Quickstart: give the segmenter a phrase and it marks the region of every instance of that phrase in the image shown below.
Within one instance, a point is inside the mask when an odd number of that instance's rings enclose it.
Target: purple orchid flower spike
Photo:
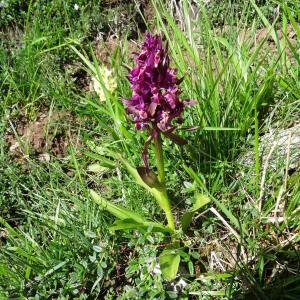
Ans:
[[[130,71],[128,76],[133,92],[131,99],[122,99],[128,114],[132,115],[136,130],[149,129],[150,136],[145,145],[143,153],[143,159],[148,170],[147,149],[151,140],[161,133],[175,142],[181,144],[185,143],[184,139],[176,136],[173,132],[178,127],[175,125],[183,122],[181,115],[186,105],[193,104],[193,101],[186,100],[182,102],[179,98],[181,91],[178,86],[182,82],[183,78],[177,79],[177,69],[169,67],[170,61],[167,51],[163,46],[162,40],[159,35],[152,35],[146,32],[145,39],[141,45],[141,51],[135,55],[136,66]]]

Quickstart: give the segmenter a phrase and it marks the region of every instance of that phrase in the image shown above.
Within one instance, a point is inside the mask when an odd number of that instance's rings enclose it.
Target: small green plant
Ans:
[[[183,79],[178,79],[176,75],[176,69],[168,67],[170,59],[159,35],[152,35],[147,33],[140,52],[136,57],[137,66],[130,71],[129,78],[134,95],[129,99],[123,99],[128,114],[133,116],[136,130],[146,129],[148,133],[148,137],[145,143],[142,155],[144,166],[135,168],[120,154],[110,153],[113,157],[121,162],[134,179],[136,183],[152,194],[158,204],[165,214],[167,221],[167,226],[161,223],[150,221],[139,214],[120,206],[113,204],[99,196],[95,191],[91,190],[91,195],[95,202],[115,216],[118,220],[111,226],[111,230],[149,230],[158,231],[170,236],[171,242],[162,252],[159,257],[160,268],[165,279],[170,280],[174,279],[177,273],[181,258],[186,258],[186,253],[181,250],[180,239],[180,230],[176,229],[174,218],[168,193],[165,173],[163,147],[163,136],[180,145],[185,144],[185,140],[174,133],[177,127],[174,123],[176,121],[178,125],[183,122],[181,115],[186,105],[191,105],[194,101],[186,100],[182,102],[179,98],[180,93],[179,85]],[[187,229],[195,212],[210,201],[208,197],[197,193],[194,206],[183,215],[181,222],[181,232]],[[150,167],[148,156],[148,147],[153,140],[154,146],[155,159],[158,176]]]

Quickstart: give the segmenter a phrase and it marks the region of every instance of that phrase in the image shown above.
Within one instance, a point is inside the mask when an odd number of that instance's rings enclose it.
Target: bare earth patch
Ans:
[[[23,116],[15,120],[10,122],[10,126],[5,135],[5,142],[6,142],[9,155],[15,158],[21,158],[30,155],[36,156],[40,161],[50,161],[50,156],[63,157],[67,156],[67,149],[69,145],[75,143],[75,135],[70,126],[66,124],[66,120],[70,124],[74,123],[74,117],[68,112],[48,112],[45,110],[38,113],[35,121],[31,121]]]

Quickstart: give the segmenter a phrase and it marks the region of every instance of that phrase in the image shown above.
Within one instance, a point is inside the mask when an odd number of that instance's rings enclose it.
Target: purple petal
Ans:
[[[181,101],[179,97],[181,93],[179,85],[183,78],[177,79],[177,70],[170,67],[170,60],[166,49],[163,48],[163,44],[159,35],[153,35],[146,32],[145,38],[142,44],[139,53],[134,53],[135,57],[136,65],[129,73],[128,77],[130,82],[133,93],[131,99],[121,99],[126,108],[127,113],[133,116],[133,120],[137,129],[142,129],[146,127],[165,132],[175,128],[177,126],[171,123],[179,123],[183,121],[181,115],[186,105],[193,105],[197,102],[189,100]]]

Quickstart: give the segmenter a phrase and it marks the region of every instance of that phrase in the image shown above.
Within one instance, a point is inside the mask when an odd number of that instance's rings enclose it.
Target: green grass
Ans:
[[[182,149],[165,140],[165,168],[168,188],[173,201],[174,212],[178,219],[183,208],[192,208],[194,191],[209,194],[212,202],[194,218],[191,229],[183,238],[182,245],[191,254],[193,266],[184,263],[180,269],[181,276],[188,284],[184,290],[176,292],[170,284],[162,280],[160,274],[153,274],[155,259],[165,242],[160,234],[146,233],[112,233],[107,229],[115,220],[91,201],[88,191],[91,187],[108,200],[118,203],[161,222],[165,222],[160,210],[151,197],[135,184],[122,166],[111,157],[110,153],[120,152],[137,166],[142,164],[141,154],[146,136],[145,132],[136,133],[126,116],[120,98],[131,96],[125,66],[133,66],[127,39],[123,38],[109,59],[117,77],[118,88],[115,93],[106,92],[106,103],[100,103],[96,94],[84,89],[80,80],[90,81],[89,74],[100,77],[98,67],[102,62],[95,57],[95,34],[112,26],[110,16],[119,9],[107,8],[109,13],[105,14],[97,1],[78,1],[81,10],[75,10],[72,1],[54,1],[51,5],[44,1],[22,2],[22,9],[17,9],[18,2],[10,1],[10,15],[0,12],[1,27],[12,28],[1,32],[0,72],[0,299],[171,299],[298,299],[300,294],[299,223],[299,168],[289,168],[289,155],[281,156],[275,170],[262,159],[260,137],[270,130],[287,128],[299,123],[300,107],[299,62],[300,12],[296,2],[275,1],[241,6],[239,19],[227,6],[220,24],[208,6],[199,6],[199,18],[191,20],[188,2],[184,0],[181,15],[181,29],[172,14],[161,1],[152,1],[154,16],[149,22],[151,28],[165,36],[168,43],[173,64],[185,78],[182,84],[183,97],[197,100],[197,105],[186,110],[184,126],[200,126],[197,131],[183,131],[179,133],[190,141]],[[51,158],[50,162],[41,162],[35,150],[24,147],[18,157],[13,157],[9,151],[5,132],[13,132],[23,116],[30,122],[35,122],[40,112],[46,110],[51,124],[51,112],[68,111],[71,118],[55,121],[49,128],[48,137],[61,136],[70,142],[64,157],[57,157],[48,148]],[[267,36],[257,42],[256,35],[261,26],[267,27]],[[280,4],[280,16],[274,19],[267,12]],[[245,166],[240,158],[250,151],[252,164]],[[293,39],[289,38],[286,24],[291,24],[295,32]],[[88,171],[91,164],[97,164],[97,172]],[[150,148],[150,163],[154,163],[154,150]],[[130,27],[125,30],[129,37],[135,31]],[[244,30],[248,33],[244,41],[239,33]],[[282,39],[277,36],[277,28],[282,28]]]

